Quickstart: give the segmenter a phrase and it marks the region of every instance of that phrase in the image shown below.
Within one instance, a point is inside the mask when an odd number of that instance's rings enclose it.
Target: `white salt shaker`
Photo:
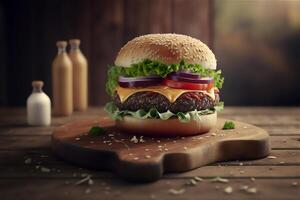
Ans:
[[[51,102],[49,97],[43,92],[42,88],[44,84],[42,81],[33,81],[32,84],[33,89],[32,94],[28,97],[27,102],[27,120],[29,125],[42,126],[49,126],[51,122]]]

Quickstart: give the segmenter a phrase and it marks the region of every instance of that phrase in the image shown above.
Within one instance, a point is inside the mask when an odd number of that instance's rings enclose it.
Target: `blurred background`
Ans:
[[[186,34],[198,38],[209,45],[215,53],[218,60],[218,68],[221,68],[225,77],[225,83],[221,92],[221,98],[225,101],[225,105],[278,106],[285,106],[300,105],[300,0],[63,0],[1,0],[0,5],[0,106],[25,106],[26,99],[31,92],[31,81],[37,79],[43,80],[45,84],[44,90],[51,98],[51,64],[57,52],[55,44],[57,40],[67,40],[73,38],[79,38],[82,42],[81,48],[89,63],[89,99],[90,105],[104,105],[110,98],[105,92],[106,72],[109,64],[113,63],[118,50],[129,40],[139,35],[150,33],[161,33],[170,32]]]

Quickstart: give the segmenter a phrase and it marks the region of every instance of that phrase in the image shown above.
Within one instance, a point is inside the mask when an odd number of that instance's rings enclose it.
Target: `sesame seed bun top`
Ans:
[[[166,64],[176,64],[183,60],[189,64],[200,64],[205,68],[212,69],[216,69],[216,60],[215,56],[208,46],[199,40],[186,35],[174,34],[149,34],[141,36],[135,38],[122,47],[117,56],[115,60],[115,65],[126,67],[128,67],[132,64],[141,62],[146,59],[154,60],[159,61]]]

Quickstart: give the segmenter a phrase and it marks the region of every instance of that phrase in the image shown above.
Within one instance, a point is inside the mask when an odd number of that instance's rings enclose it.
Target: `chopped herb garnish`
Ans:
[[[89,134],[94,136],[98,136],[104,133],[105,130],[101,127],[97,126],[92,127],[89,131]]]
[[[234,122],[230,121],[227,121],[224,123],[223,130],[234,129],[235,127],[235,126]]]

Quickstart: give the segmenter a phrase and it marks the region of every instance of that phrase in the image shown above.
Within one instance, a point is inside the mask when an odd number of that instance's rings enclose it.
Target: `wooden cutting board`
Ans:
[[[270,152],[269,135],[265,130],[252,125],[240,122],[234,121],[236,128],[231,130],[222,130],[225,119],[218,119],[218,124],[216,128],[207,133],[201,135],[186,137],[174,137],[156,138],[129,135],[118,131],[114,126],[114,122],[106,117],[103,117],[98,119],[72,122],[58,128],[54,131],[52,137],[53,151],[60,157],[65,160],[78,165],[94,169],[113,171],[125,179],[132,181],[141,181],[146,182],[158,180],[164,173],[173,172],[182,172],[186,171],[215,162],[234,160],[257,159],[267,156]],[[88,134],[90,127],[96,126],[107,127],[106,132],[99,136],[93,136]]]

